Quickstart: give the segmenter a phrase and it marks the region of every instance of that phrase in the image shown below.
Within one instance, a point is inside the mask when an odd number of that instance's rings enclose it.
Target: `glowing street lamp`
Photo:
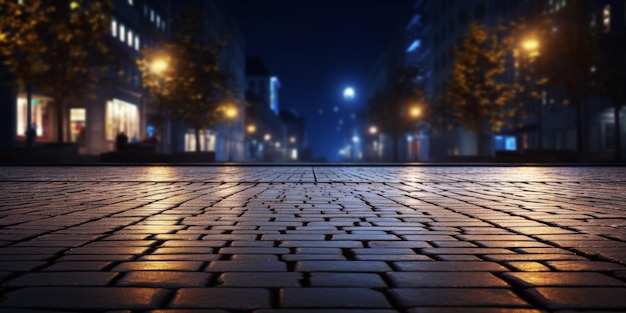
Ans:
[[[409,116],[412,118],[417,118],[421,116],[422,112],[421,108],[419,106],[415,105],[409,108]]]
[[[527,52],[529,57],[535,57],[539,55],[539,41],[533,38],[524,40],[521,44],[520,43],[521,48]]]
[[[253,134],[255,133],[257,129],[256,130],[256,125],[252,124],[248,125],[246,129],[249,134]]]
[[[228,141],[229,147],[228,146],[229,158],[229,162],[232,162],[233,158],[232,157],[233,134],[232,126],[232,122],[237,118],[239,113],[237,107],[234,105],[228,105],[224,110],[224,114],[229,123],[230,133],[230,137]]]
[[[168,68],[168,62],[164,59],[156,59],[158,60],[154,60],[150,66],[150,70],[155,73],[158,74],[162,73],[164,71]]]
[[[374,135],[378,133],[378,128],[375,126],[370,126],[369,131],[370,134],[373,135]]]
[[[345,100],[353,100],[355,97],[355,90],[351,87],[346,87],[343,92],[343,96]]]

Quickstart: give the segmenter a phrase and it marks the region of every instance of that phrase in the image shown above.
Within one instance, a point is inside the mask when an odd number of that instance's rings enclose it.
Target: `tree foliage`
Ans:
[[[110,16],[112,5],[111,1],[59,0],[26,0],[20,1],[0,0],[0,53],[5,65],[17,80],[18,88],[29,92],[35,90],[53,99],[57,123],[57,142],[63,142],[64,136],[63,120],[66,100],[83,97],[86,90],[94,86],[106,72],[106,56],[107,50],[106,39],[110,31]]]
[[[196,132],[196,151],[200,150],[199,131],[209,127],[222,119],[226,103],[232,100],[234,91],[230,87],[231,75],[221,69],[220,55],[226,44],[226,40],[215,38],[205,38],[201,26],[201,14],[193,10],[180,17],[178,21],[181,30],[172,36],[171,40],[162,42],[158,48],[148,48],[141,51],[141,57],[137,62],[142,74],[143,86],[148,89],[155,114],[152,118],[157,121],[165,119],[182,120],[188,123]],[[155,69],[156,62],[163,62],[167,65],[160,70]]]
[[[390,136],[392,140],[393,157],[393,161],[398,161],[398,142],[400,137],[414,127],[417,121],[415,117],[411,117],[409,112],[412,107],[419,107],[423,116],[426,109],[427,109],[428,99],[426,94],[421,87],[420,80],[422,77],[420,68],[414,67],[408,67],[399,70],[396,74],[391,84],[387,89],[379,91],[374,97],[369,100],[367,114],[370,121],[379,128],[381,132]]]
[[[477,150],[479,154],[483,154],[483,140],[484,134],[491,131],[496,132],[503,128],[515,113],[517,107],[508,105],[515,95],[515,86],[504,79],[510,37],[506,36],[506,28],[500,25],[492,27],[471,23],[468,32],[461,37],[459,46],[454,50],[454,61],[452,67],[452,75],[448,85],[443,106],[453,120],[472,129],[477,137]]]

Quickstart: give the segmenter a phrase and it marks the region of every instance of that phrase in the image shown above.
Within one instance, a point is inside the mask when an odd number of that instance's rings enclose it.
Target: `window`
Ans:
[[[125,27],[123,24],[120,24],[120,33],[119,31],[120,37],[119,35],[120,41],[125,42],[125,36],[126,32]]]
[[[138,34],[136,37],[135,35],[135,40],[134,45],[135,43],[135,50],[138,50],[136,51],[140,50],[140,39]]]
[[[133,4],[133,0],[128,0],[128,4],[132,6],[133,6],[134,2]]]
[[[154,19],[155,15],[153,10],[151,8],[150,10],[150,21],[153,22],[154,22]]]
[[[135,105],[115,98],[110,101],[107,101],[106,112],[106,139],[112,142],[119,133],[123,132],[130,138],[139,138],[139,114],[138,107]]]
[[[127,42],[128,46],[132,47],[133,43],[133,34],[132,30],[129,29],[128,31]]]
[[[117,37],[117,21],[113,18],[112,17],[111,24],[111,33],[113,37]]]
[[[611,29],[610,30],[611,18],[611,8],[610,4],[608,4],[604,7],[603,12],[603,27],[604,33],[609,33]]]

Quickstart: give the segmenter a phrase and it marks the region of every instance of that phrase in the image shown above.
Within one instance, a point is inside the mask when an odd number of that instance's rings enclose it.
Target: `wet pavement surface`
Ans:
[[[32,167],[0,166],[0,312],[224,313],[333,312],[345,313],[490,312],[626,312],[626,167],[382,167],[282,166],[278,167],[124,166]]]

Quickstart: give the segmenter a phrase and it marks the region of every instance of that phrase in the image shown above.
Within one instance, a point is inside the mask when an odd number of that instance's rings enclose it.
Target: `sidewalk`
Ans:
[[[341,313],[546,312],[626,312],[626,167],[318,167],[314,166],[252,167],[150,167],[62,166],[0,167],[0,312],[222,313],[337,312]]]

